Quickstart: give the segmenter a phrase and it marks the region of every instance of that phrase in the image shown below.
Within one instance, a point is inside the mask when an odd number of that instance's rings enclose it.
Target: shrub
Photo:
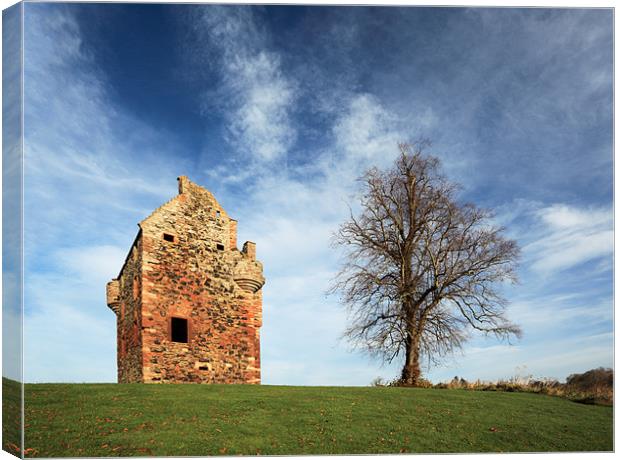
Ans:
[[[613,404],[613,370],[605,368],[597,368],[581,374],[573,374],[567,378],[567,383],[561,383],[556,379],[550,378],[534,379],[530,376],[522,377],[518,376],[505,380],[501,380],[494,382],[483,382],[479,380],[469,382],[462,378],[454,377],[450,382],[436,384],[433,388],[450,389],[466,389],[482,391],[530,392],[562,397],[578,402],[592,404]]]
[[[406,384],[401,378],[397,378],[386,384],[386,386],[399,387],[405,387],[428,388],[432,388],[434,387],[433,383],[428,380],[420,377],[415,385]]]
[[[423,378],[419,378],[415,386],[415,387],[420,388],[431,388],[433,387],[433,383],[428,380]]]
[[[599,367],[600,368],[590,370],[582,374],[571,374],[567,379],[567,385],[581,390],[588,391],[597,390],[603,388],[613,388],[613,370],[609,368],[605,368]]]
[[[415,386],[421,388],[452,389],[462,389],[482,391],[530,392],[566,398],[578,402],[590,404],[603,404],[608,405],[613,404],[613,370],[608,368],[596,368],[581,374],[571,374],[567,379],[566,383],[560,383],[557,379],[551,378],[534,379],[530,376],[523,377],[519,376],[493,382],[486,382],[478,380],[470,382],[463,378],[456,376],[450,381],[434,384],[428,380],[420,378]],[[392,386],[396,387],[409,386],[403,383],[400,377],[388,382],[378,377],[370,385],[375,386]]]
[[[566,387],[566,391],[570,394],[570,398],[576,401],[589,404],[613,404],[613,369],[599,367],[599,368],[590,370],[582,374],[572,374],[567,378]]]

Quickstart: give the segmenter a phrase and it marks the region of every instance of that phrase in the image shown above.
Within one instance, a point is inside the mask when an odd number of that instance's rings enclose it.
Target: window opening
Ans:
[[[165,241],[174,242],[174,236],[170,234],[164,233],[163,236],[163,238]]]
[[[219,243],[218,242],[216,246],[218,250],[223,251],[225,248],[223,244]]]
[[[188,343],[188,320],[183,318],[171,317],[171,341],[175,342],[184,343]]]

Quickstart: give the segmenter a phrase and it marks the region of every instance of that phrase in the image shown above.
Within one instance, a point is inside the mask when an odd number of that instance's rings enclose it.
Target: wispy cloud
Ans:
[[[414,88],[405,108],[399,103],[386,104],[386,99],[361,88],[355,76],[368,70],[365,63],[350,60],[359,52],[360,29],[343,20],[343,39],[331,50],[327,47],[321,57],[303,54],[303,71],[295,71],[282,76],[288,81],[295,81],[295,102],[319,120],[322,127],[320,148],[308,143],[304,148],[307,160],[283,168],[253,168],[251,173],[237,170],[224,181],[245,187],[243,205],[238,215],[240,238],[246,235],[258,243],[258,252],[266,267],[269,282],[265,287],[264,361],[266,383],[281,383],[278,376],[299,365],[276,351],[293,344],[304,345],[298,340],[302,333],[305,346],[313,351],[311,357],[295,346],[295,356],[304,356],[313,363],[328,363],[330,356],[340,356],[347,347],[338,338],[347,322],[335,298],[322,297],[337,267],[337,256],[329,248],[330,235],[348,215],[348,204],[354,204],[355,180],[369,165],[389,165],[396,154],[396,143],[420,134],[437,133],[440,141],[437,149],[450,176],[464,182],[469,192],[480,186],[476,178],[482,175],[488,180],[490,166],[501,172],[510,162],[495,168],[496,158],[484,157],[478,150],[479,143],[466,136],[459,140],[463,132],[475,133],[485,102],[499,98],[509,77],[507,67],[489,73],[482,86],[478,67],[462,62],[451,83],[448,78],[456,69],[446,69],[448,76],[438,72],[436,90],[446,91],[453,100],[444,107],[420,98]],[[609,228],[608,209],[591,210],[518,198],[519,206],[507,202],[499,221],[510,226],[524,247],[523,272],[551,274],[570,269],[584,262],[610,255],[606,240]],[[255,43],[263,45],[272,41],[266,30],[257,28],[257,16],[225,8],[210,14],[215,36],[221,38],[228,57],[242,70]],[[609,321],[608,304],[597,300],[596,308],[575,304],[554,303],[545,305],[540,315],[534,316],[535,303],[518,303],[513,310],[515,319],[524,323],[531,338],[541,325],[540,318],[554,318],[568,325],[585,319]],[[488,54],[491,43],[484,43],[484,51],[467,50],[477,64],[490,69],[503,59],[500,47]],[[357,66],[355,72],[342,72],[342,78],[332,79],[334,75],[316,65],[331,59],[339,61],[335,67]],[[519,116],[519,124],[528,122],[518,112],[528,109],[517,101],[511,110],[489,123],[509,123],[510,115]],[[522,348],[500,348],[508,353],[518,352],[523,359],[540,352],[527,344]],[[219,97],[235,101],[230,82],[220,90]],[[322,322],[307,313],[329,317],[329,326],[321,331]],[[226,77],[244,83],[236,89],[243,94],[249,83],[235,75]],[[286,57],[270,49],[275,61],[280,65]],[[448,48],[457,33],[440,41]],[[536,98],[539,92],[523,87],[529,97]],[[217,181],[227,167],[210,177]],[[516,127],[525,133],[533,127],[529,125]],[[229,133],[238,125],[229,118]],[[580,251],[566,251],[577,242]],[[540,114],[549,113],[548,107],[540,107]],[[307,334],[301,332],[298,324],[303,324]],[[496,25],[491,25],[492,34],[497,33]],[[472,31],[456,29],[469,36]],[[410,82],[402,82],[404,92]],[[493,202],[503,204],[499,196]]]
[[[25,174],[25,328],[25,375],[28,380],[61,381],[115,381],[115,317],[105,306],[105,281],[116,276],[137,229],[136,223],[155,207],[175,193],[174,176],[187,164],[184,158],[175,157],[174,141],[156,132],[112,102],[108,94],[109,82],[96,63],[95,56],[84,46],[79,23],[66,5],[28,4],[25,8]]]
[[[236,75],[230,83],[233,90],[238,91],[239,97],[238,106],[231,116],[231,135],[235,141],[239,138],[239,144],[243,150],[253,153],[261,159],[267,161],[282,157],[292,145],[296,136],[296,132],[290,119],[294,97],[294,90],[291,84],[283,77],[279,67],[279,61],[275,56],[262,52],[256,56],[236,63],[229,68],[230,75]]]
[[[242,242],[246,235],[258,244],[257,252],[264,265],[268,282],[264,289],[264,325],[261,333],[263,352],[261,359],[264,371],[263,382],[272,384],[301,383],[316,385],[335,384],[366,384],[386,371],[378,362],[370,363],[361,355],[351,355],[348,345],[340,337],[347,324],[346,314],[334,298],[325,294],[336,271],[338,254],[330,248],[331,236],[341,222],[347,218],[356,183],[355,179],[371,164],[386,164],[397,154],[396,143],[400,135],[395,129],[393,116],[370,94],[351,96],[347,106],[335,116],[330,143],[323,149],[315,151],[317,155],[310,165],[282,170],[256,169],[239,214],[239,236]],[[300,359],[305,364],[300,374],[291,371],[299,368]]]
[[[463,356],[428,375],[435,380],[463,373],[467,378],[508,377],[518,364],[532,365],[540,375],[578,371],[588,363],[607,364],[610,316],[611,211],[605,190],[610,185],[608,135],[595,135],[607,121],[610,69],[606,56],[610,34],[599,26],[590,28],[592,15],[471,9],[437,11],[434,17],[446,33],[433,34],[437,26],[422,11],[366,8],[308,10],[295,25],[274,28],[268,7],[184,6],[192,15],[182,28],[192,30],[181,45],[192,62],[191,72],[181,59],[177,73],[191,73],[196,106],[188,109],[204,115],[203,129],[190,144],[203,155],[186,155],[171,133],[157,132],[110,97],[115,82],[108,80],[95,53],[83,41],[84,30],[67,5],[29,4],[26,77],[27,117],[27,222],[35,222],[26,237],[29,254],[27,305],[28,362],[33,380],[114,380],[114,315],[105,307],[104,282],[118,271],[141,218],[176,193],[174,179],[181,171],[212,190],[239,224],[239,240],[254,240],[268,279],[264,291],[264,324],[261,334],[264,383],[366,384],[379,375],[395,377],[398,365],[385,367],[350,352],[340,338],[347,319],[336,298],[324,296],[339,256],[329,246],[330,237],[355,205],[356,179],[369,165],[388,166],[397,154],[396,143],[421,135],[431,136],[448,175],[464,184],[466,198],[500,210],[498,219],[523,246],[522,285],[510,293],[514,303],[509,313],[525,327],[525,340],[514,347],[474,340]],[[73,353],[64,372],[58,367],[58,357]],[[560,333],[545,335],[545,326],[554,319]],[[567,282],[579,278],[588,289]],[[576,324],[586,324],[588,330],[576,330]]]
[[[591,260],[611,255],[613,251],[613,214],[610,208],[580,208],[559,204],[555,204],[541,209],[536,212],[536,217],[542,222],[543,226],[540,237],[524,247],[524,251],[532,261],[531,269],[537,272],[545,274],[565,270]]]
[[[174,140],[162,135],[118,107],[108,96],[109,83],[98,67],[91,52],[83,46],[77,21],[66,7],[51,8],[47,5],[30,5],[26,8],[25,63],[25,123],[27,127],[25,142],[26,180],[30,182],[27,191],[32,197],[29,218],[36,218],[36,213],[49,212],[58,194],[67,190],[76,192],[63,202],[65,208],[85,219],[102,215],[101,210],[117,204],[127,207],[130,202],[139,210],[139,200],[146,198],[156,202],[165,198],[175,188],[159,171],[185,167],[186,160],[175,155]]]
[[[83,246],[76,248],[72,248],[62,249],[56,252],[55,256],[58,262],[58,267],[75,278],[81,279],[85,276],[93,280],[94,286],[104,286],[106,282],[113,278],[115,278],[123,264],[127,253],[127,248],[108,245],[101,246]],[[94,265],[93,261],[98,261]]]
[[[556,331],[573,329],[575,324],[579,324],[586,330],[593,331],[593,324],[609,324],[613,317],[613,309],[610,302],[575,294],[574,296],[543,296],[527,301],[518,301],[510,306],[510,317],[525,330],[527,334],[546,334],[549,324],[553,324]]]
[[[199,36],[214,49],[219,50],[219,56],[215,57],[223,86],[218,93],[209,92],[203,109],[209,111],[213,105],[218,106],[224,113],[228,121],[228,141],[243,153],[259,161],[272,161],[283,157],[295,142],[297,133],[292,119],[297,92],[295,82],[285,75],[278,54],[268,50],[265,40],[255,23],[252,11],[246,8],[210,6],[202,9],[198,20],[194,22],[194,29]]]
[[[369,94],[359,94],[351,98],[346,109],[342,115],[336,119],[333,129],[335,140],[335,149],[344,152],[346,157],[358,162],[382,162],[386,154],[386,146],[391,146],[391,150],[396,150],[396,146],[399,141],[404,141],[403,134],[400,130],[400,122],[396,116],[385,109],[377,99]]]

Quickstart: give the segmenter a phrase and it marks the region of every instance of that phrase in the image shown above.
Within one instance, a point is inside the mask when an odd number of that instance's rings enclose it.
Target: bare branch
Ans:
[[[504,339],[521,336],[521,330],[505,317],[506,300],[500,295],[499,286],[506,281],[516,282],[516,268],[519,252],[516,242],[503,237],[504,229],[491,225],[491,212],[469,203],[458,203],[455,197],[459,187],[445,178],[441,172],[439,159],[424,154],[430,143],[423,140],[410,144],[399,144],[400,155],[392,168],[385,171],[372,168],[362,176],[361,213],[342,224],[334,238],[334,244],[345,247],[347,257],[331,288],[331,292],[338,292],[350,315],[350,325],[345,334],[353,344],[389,362],[399,356],[404,356],[403,377],[405,383],[414,384],[420,374],[419,363],[422,357],[433,363],[440,357],[461,347],[471,331],[478,331]]]

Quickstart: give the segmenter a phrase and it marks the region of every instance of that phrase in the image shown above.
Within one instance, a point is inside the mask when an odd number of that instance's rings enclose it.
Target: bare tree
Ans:
[[[362,176],[361,212],[340,226],[333,243],[346,247],[346,259],[331,288],[331,292],[340,292],[342,301],[349,309],[350,325],[345,334],[353,343],[390,362],[396,357],[404,355],[401,384],[416,385],[420,376],[420,363],[423,357],[435,363],[438,358],[460,347],[471,331],[476,330],[505,339],[522,334],[519,328],[505,318],[506,301],[499,292],[499,284],[504,281],[516,282],[515,268],[519,253],[517,243],[502,236],[503,229],[493,225],[491,221],[492,214],[469,203],[458,203],[455,197],[457,186],[447,180],[440,170],[439,159],[424,154],[429,142],[421,141],[411,144],[399,144],[400,155],[391,169],[383,172],[373,167]]]

